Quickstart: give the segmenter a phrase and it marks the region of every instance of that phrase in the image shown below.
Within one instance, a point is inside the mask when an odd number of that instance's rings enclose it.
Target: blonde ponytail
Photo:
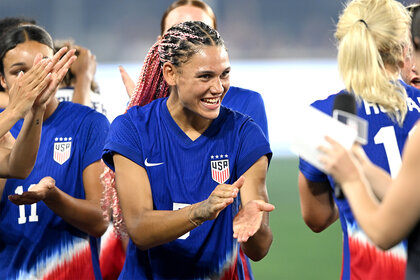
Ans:
[[[381,105],[387,112],[390,117],[402,125],[407,111],[405,88],[398,81],[398,72],[403,59],[403,49],[408,40],[408,33],[410,21],[410,16],[403,5],[393,0],[357,0],[350,2],[340,17],[335,35],[338,40],[338,61],[339,71],[347,90],[363,100]]]

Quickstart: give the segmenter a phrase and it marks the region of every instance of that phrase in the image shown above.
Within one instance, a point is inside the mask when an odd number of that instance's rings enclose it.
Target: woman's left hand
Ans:
[[[47,102],[51,96],[55,95],[56,92],[61,82],[69,69],[74,62],[77,58],[75,55],[76,50],[72,49],[68,51],[66,47],[63,47],[55,54],[51,60],[52,64],[53,64],[53,68],[51,72],[51,80],[47,88],[39,95],[35,101],[33,106],[34,108],[41,107],[45,107]]]
[[[23,192],[21,195],[17,194],[9,195],[8,198],[11,202],[17,205],[30,204],[36,203],[47,198],[48,194],[55,186],[55,181],[53,178],[49,177],[43,177],[45,178],[41,179],[39,183],[30,187],[27,192]]]
[[[241,209],[235,217],[233,221],[233,237],[237,238],[238,242],[247,242],[249,238],[253,236],[259,229],[261,225],[263,217],[263,212],[270,212],[274,210],[274,205],[268,203],[261,200],[251,200]]]

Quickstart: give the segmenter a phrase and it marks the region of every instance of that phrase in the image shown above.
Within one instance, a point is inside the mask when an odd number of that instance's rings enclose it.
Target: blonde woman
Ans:
[[[417,98],[417,91],[397,79],[404,64],[405,50],[409,40],[410,15],[401,3],[391,0],[356,0],[348,3],[339,18],[335,34],[338,44],[338,67],[346,89],[339,93],[356,95],[357,103],[357,114],[369,122],[368,144],[362,147],[371,161],[385,170],[393,176],[397,174],[401,161],[401,152],[409,133],[419,116],[420,108]],[[300,161],[299,186],[302,216],[307,225],[315,232],[320,232],[340,218],[343,232],[343,256],[342,279],[404,279],[406,259],[406,245],[399,244],[386,253],[374,245],[359,226],[346,199],[339,199],[332,194],[336,184],[332,178],[301,159]],[[326,113],[331,114],[336,93],[323,100],[316,101],[312,105]],[[378,199],[382,199],[386,189],[382,184],[373,190]]]
[[[354,146],[354,157],[341,146],[330,138],[331,148],[321,148],[325,153],[323,160],[326,168],[342,186],[343,190],[348,198],[357,219],[372,241],[383,249],[387,249],[408,236],[408,255],[406,273],[406,279],[420,279],[420,190],[419,186],[420,176],[420,152],[419,148],[420,140],[420,132],[418,129],[413,132],[404,149],[401,169],[394,181],[363,156],[359,147]],[[417,63],[420,52],[418,43],[420,24],[420,6],[414,7],[412,29],[417,58]],[[382,203],[378,204],[372,196],[369,186],[374,186],[379,184],[390,186],[389,194],[387,194]]]

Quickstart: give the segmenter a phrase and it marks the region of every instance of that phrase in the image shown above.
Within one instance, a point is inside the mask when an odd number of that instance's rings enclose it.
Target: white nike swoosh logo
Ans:
[[[158,166],[164,164],[164,162],[156,163],[149,163],[147,158],[146,157],[144,164],[146,165],[144,166],[151,167]]]

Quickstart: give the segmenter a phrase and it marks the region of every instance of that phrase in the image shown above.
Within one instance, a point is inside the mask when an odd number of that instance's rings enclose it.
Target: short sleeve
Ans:
[[[127,112],[126,114],[119,116],[112,122],[110,130],[105,145],[102,156],[103,160],[107,166],[113,170],[115,170],[113,159],[113,154],[117,153],[129,159],[139,165],[144,167],[143,160],[143,151],[142,153],[140,138],[135,127],[129,116]]]
[[[263,132],[259,126],[253,120],[249,119],[243,124],[241,129],[240,136],[241,143],[238,155],[238,176],[243,174],[260,158],[265,155],[267,155],[269,161],[271,160],[272,154],[269,143]]]
[[[80,130],[84,135],[82,142],[84,143],[83,154],[82,166],[83,170],[88,166],[93,163],[101,159],[102,152],[109,129],[110,124],[106,117],[99,113],[92,111],[92,113],[88,114],[81,125]]]
[[[301,158],[299,160],[299,169],[305,177],[307,179],[310,181],[315,182],[324,182],[328,181],[328,176],[324,173],[306,161]]]

